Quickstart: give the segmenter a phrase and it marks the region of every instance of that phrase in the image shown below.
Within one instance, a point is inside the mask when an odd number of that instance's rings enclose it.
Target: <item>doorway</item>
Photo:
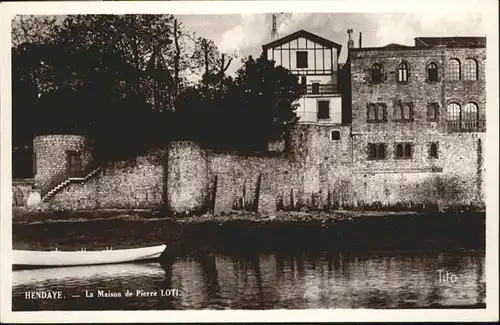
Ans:
[[[67,158],[67,171],[70,177],[71,176],[76,176],[80,175],[82,170],[81,159],[81,152],[77,151],[68,151],[66,152]]]

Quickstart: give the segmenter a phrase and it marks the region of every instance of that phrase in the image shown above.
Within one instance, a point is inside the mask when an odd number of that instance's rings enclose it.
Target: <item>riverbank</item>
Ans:
[[[389,217],[393,216],[412,217],[431,215],[440,217],[462,215],[484,215],[486,212],[473,209],[462,208],[442,211],[432,210],[419,211],[415,210],[403,210],[399,211],[383,210],[371,211],[357,210],[307,211],[279,211],[271,215],[262,215],[257,213],[245,211],[235,211],[219,215],[208,214],[196,215],[183,215],[170,217],[161,211],[156,211],[148,209],[110,209],[67,211],[36,211],[27,209],[23,207],[13,207],[12,220],[14,224],[69,222],[82,222],[104,220],[153,221],[161,219],[183,224],[214,222],[224,223],[234,221],[244,221],[262,223],[305,222],[332,222],[371,217]]]
[[[419,249],[429,250],[458,249],[485,249],[485,212],[469,211],[456,212],[380,211],[287,212],[280,212],[271,216],[237,212],[218,216],[206,215],[177,218],[164,217],[161,213],[145,210],[104,210],[98,211],[59,212],[49,214],[13,214],[13,244],[15,249],[49,249],[72,250],[84,247],[88,249],[99,249],[110,246],[115,248],[138,247],[146,245],[167,244],[169,252],[176,254],[192,253],[197,251],[230,252],[258,251],[262,252],[320,250],[364,251]]]

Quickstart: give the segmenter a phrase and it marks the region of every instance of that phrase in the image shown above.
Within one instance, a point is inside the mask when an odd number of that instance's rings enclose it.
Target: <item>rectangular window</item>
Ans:
[[[386,158],[386,147],[385,143],[369,143],[368,146],[368,159],[371,160],[385,160]]]
[[[301,79],[300,85],[301,83],[302,92],[305,93],[307,92],[307,77],[305,76],[301,76],[300,81]]]
[[[330,101],[328,100],[320,100],[317,102],[318,108],[317,115],[318,119],[329,119],[330,117]]]
[[[33,175],[36,175],[37,171],[36,166],[36,156],[34,153],[32,156],[33,167],[32,165],[33,171]]]
[[[304,51],[298,51],[297,50],[296,55],[297,68],[308,68],[308,52]]]
[[[340,132],[338,131],[331,131],[331,140],[334,141],[339,141],[340,139]]]
[[[428,120],[431,121],[436,121],[438,120],[439,112],[439,104],[435,102],[431,103],[429,103],[427,109],[428,109],[427,114]]]
[[[320,84],[318,83],[312,83],[312,87],[311,92],[313,94],[319,94],[320,90]]]
[[[411,159],[413,150],[412,149],[412,144],[410,143],[397,143],[395,147],[395,158],[398,159]]]
[[[387,122],[387,109],[386,104],[382,103],[369,103],[367,106],[367,121],[368,123],[372,123]]]
[[[370,70],[371,78],[371,82],[375,84],[380,83],[383,81],[382,68],[379,64],[375,63],[376,64],[373,64]]]

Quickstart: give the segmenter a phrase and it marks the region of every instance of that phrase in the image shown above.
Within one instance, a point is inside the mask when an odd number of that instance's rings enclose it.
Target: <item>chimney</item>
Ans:
[[[359,48],[362,48],[362,34],[360,31],[359,36]]]
[[[350,49],[354,48],[354,41],[352,39],[351,34],[353,33],[353,29],[349,29],[347,30],[348,36],[348,49]]]
[[[271,40],[274,41],[278,38],[277,28],[277,24],[276,19],[277,18],[275,14],[273,14],[272,17],[272,25],[271,36]]]

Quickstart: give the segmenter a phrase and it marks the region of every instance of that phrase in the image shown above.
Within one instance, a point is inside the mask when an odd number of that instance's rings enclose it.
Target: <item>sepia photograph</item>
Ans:
[[[498,95],[498,31],[492,31],[485,0],[475,11],[464,6],[416,11],[393,10],[384,0],[386,12],[356,9],[346,1],[277,1],[205,1],[185,7],[177,1],[125,13],[116,2],[75,11],[67,1],[39,12],[10,4],[3,16],[2,53],[2,269],[10,275],[2,278],[2,320],[31,312],[157,311],[262,311],[302,311],[302,320],[313,310],[330,311],[332,316],[343,310],[435,312],[452,317],[456,309],[474,313],[478,319],[498,319],[498,295],[489,288],[498,286],[497,256],[490,260],[486,247],[498,246],[498,195],[498,144]],[[349,6],[342,12],[335,3]],[[82,2],[78,8],[93,7]]]

